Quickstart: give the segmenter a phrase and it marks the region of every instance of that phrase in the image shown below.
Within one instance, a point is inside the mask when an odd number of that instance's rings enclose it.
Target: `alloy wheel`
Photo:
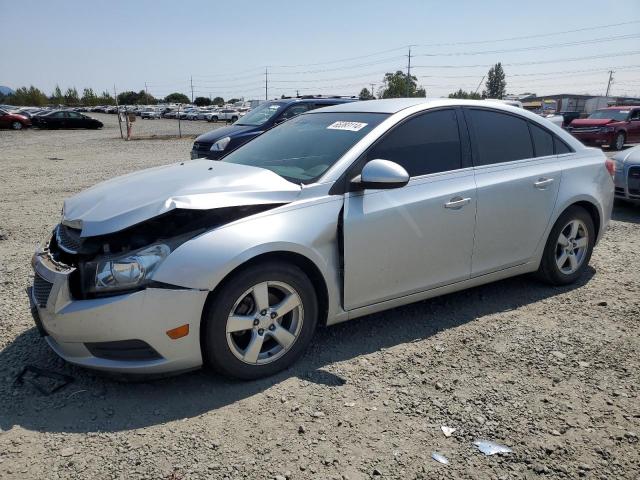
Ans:
[[[622,150],[622,149],[624,146],[625,139],[624,134],[620,133],[616,136],[615,143],[616,150]]]
[[[12,128],[15,130],[19,130],[23,127],[21,122],[16,121],[12,123]]]
[[[564,275],[570,275],[576,272],[580,267],[585,259],[589,244],[588,231],[586,226],[581,220],[575,219],[569,222],[561,231],[557,240],[555,260],[558,268]]]
[[[293,287],[284,282],[269,281],[257,284],[243,293],[236,301],[228,317],[226,327],[227,343],[234,356],[243,362],[254,365],[261,365],[273,362],[289,351],[297,339],[301,331],[304,319],[304,312],[302,302],[300,297]]]

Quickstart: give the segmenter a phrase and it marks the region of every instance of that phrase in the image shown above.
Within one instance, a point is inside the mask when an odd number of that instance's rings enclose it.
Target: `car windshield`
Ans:
[[[246,115],[242,117],[241,122],[237,122],[236,125],[255,126],[260,126],[265,123],[280,111],[284,105],[284,103],[275,103],[269,102],[260,105],[246,114]]]
[[[226,162],[261,167],[272,171],[290,181],[307,184],[316,180],[338,160],[342,155],[388,116],[387,114],[371,113],[328,113],[305,114],[300,115],[265,133],[232,152],[222,160]]]
[[[619,121],[623,121],[627,119],[630,110],[601,109],[603,110],[598,110],[589,115],[588,119],[611,119]]]

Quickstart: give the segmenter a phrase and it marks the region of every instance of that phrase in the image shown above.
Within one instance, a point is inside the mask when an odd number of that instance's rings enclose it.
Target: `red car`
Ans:
[[[15,130],[19,130],[23,128],[31,126],[31,120],[27,117],[23,115],[13,113],[0,109],[0,128],[11,128]]]
[[[616,150],[621,150],[625,143],[634,142],[640,142],[640,106],[624,106],[622,107],[611,107],[594,111],[588,118],[573,120],[568,128],[569,132],[585,144],[598,145],[598,146],[607,145]]]

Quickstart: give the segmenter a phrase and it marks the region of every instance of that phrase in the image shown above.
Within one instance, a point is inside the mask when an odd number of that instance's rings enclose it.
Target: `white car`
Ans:
[[[243,114],[238,111],[239,110],[227,108],[223,108],[213,113],[207,118],[207,121],[216,122],[221,120],[226,121],[230,121],[234,122],[238,120]]]
[[[141,116],[140,114],[141,119],[157,119],[161,118],[160,112],[159,112],[155,110],[146,110],[141,112]]]

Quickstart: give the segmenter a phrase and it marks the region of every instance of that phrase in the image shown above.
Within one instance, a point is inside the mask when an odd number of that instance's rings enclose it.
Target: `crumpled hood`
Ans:
[[[87,237],[116,232],[174,209],[188,209],[207,210],[226,207],[279,203],[288,203],[296,199],[300,193],[301,187],[268,170],[256,167],[201,159],[148,169],[115,178],[98,184],[64,201],[63,224],[82,229],[81,236]]]
[[[584,119],[577,119],[572,121],[571,124],[572,127],[603,126],[614,121],[613,119],[590,119],[586,118]]]

